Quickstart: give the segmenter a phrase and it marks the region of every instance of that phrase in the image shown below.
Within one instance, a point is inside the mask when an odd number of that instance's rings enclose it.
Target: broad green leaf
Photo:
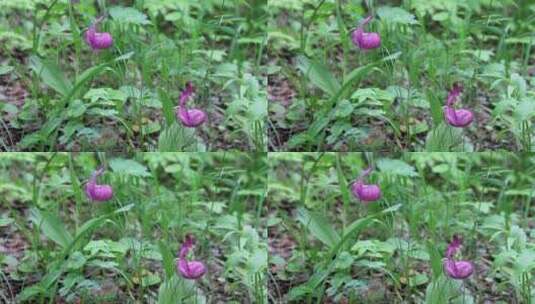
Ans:
[[[377,13],[381,20],[384,20],[385,22],[397,24],[416,24],[417,22],[414,15],[413,15],[402,8],[398,7],[383,6],[378,8]]]
[[[304,131],[304,132],[297,134],[291,137],[287,144],[288,149],[293,149],[303,145],[309,141],[310,139],[310,137],[307,131]]]
[[[344,118],[350,116],[353,112],[355,106],[349,101],[344,99],[337,105],[335,115],[337,116],[335,117]]]
[[[308,131],[309,138],[314,138],[319,135],[324,128],[329,124],[330,120],[329,116],[327,115],[320,115],[320,118],[314,121],[309,127]]]
[[[94,103],[100,100],[109,101],[119,101],[124,102],[126,101],[128,97],[126,93],[121,90],[117,90],[109,88],[97,88],[95,89],[91,89],[82,97],[85,99],[90,99],[92,103]]]
[[[150,176],[150,174],[145,166],[141,164],[134,160],[129,159],[115,158],[110,161],[109,164],[113,171],[124,174],[143,177]]]
[[[143,25],[150,24],[150,21],[148,20],[146,15],[134,8],[130,7],[126,7],[114,6],[109,9],[109,14],[113,19],[123,23],[128,23],[132,24]]]
[[[68,95],[72,88],[72,84],[65,76],[59,67],[55,64],[51,62],[47,62],[43,60],[36,56],[30,56],[30,66],[34,71],[43,81],[45,83],[52,88],[57,92],[64,96]]]
[[[38,295],[46,292],[46,289],[45,289],[38,284],[37,284],[26,287],[25,287],[17,297],[17,300],[23,302],[27,301],[37,296]]]
[[[520,122],[522,121],[526,121],[532,118],[535,114],[535,99],[530,99],[526,98],[519,103],[514,110],[514,116],[516,120]]]
[[[341,86],[338,81],[327,68],[327,67],[322,64],[318,62],[312,61],[304,56],[298,56],[298,67],[305,76],[315,85],[321,89],[325,92],[330,96],[333,96],[340,90]]]
[[[399,159],[388,159],[384,158],[377,161],[377,166],[380,170],[382,172],[389,174],[412,177],[417,176],[417,174],[412,166]]]
[[[335,246],[340,241],[340,237],[338,233],[334,229],[329,222],[327,218],[322,215],[309,211],[305,207],[301,207],[297,209],[298,214],[297,219],[309,230],[311,234],[326,245],[331,248]]]
[[[85,112],[87,108],[83,102],[81,100],[77,99],[70,104],[68,109],[67,110],[67,116],[73,118],[79,117],[83,115]]]
[[[83,267],[87,261],[85,257],[81,252],[77,251],[72,253],[66,263],[66,267],[71,270],[74,270],[79,269]]]
[[[11,66],[3,65],[1,66],[0,67],[0,76],[5,75],[10,73],[15,69]]]
[[[9,225],[13,223],[14,221],[14,219],[10,218],[0,218],[0,227],[8,226]]]
[[[329,103],[331,107],[335,105],[338,101],[342,99],[347,98],[346,94],[351,91],[349,90],[355,86],[375,67],[383,63],[393,61],[401,56],[401,52],[397,52],[381,59],[363,66],[356,68],[352,72],[348,74],[342,86],[330,100]]]
[[[64,248],[66,248],[70,245],[73,240],[72,236],[66,229],[63,223],[60,218],[53,214],[45,211],[41,211],[36,208],[32,208],[30,218],[32,222],[40,228],[44,235]]]

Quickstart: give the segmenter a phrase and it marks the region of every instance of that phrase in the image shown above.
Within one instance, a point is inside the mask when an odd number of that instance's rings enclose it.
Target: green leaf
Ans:
[[[14,219],[10,218],[0,218],[0,227],[8,226],[9,225],[13,223],[14,221]]]
[[[252,103],[249,110],[250,116],[253,121],[256,120],[262,120],[266,118],[267,116],[267,107],[268,109],[267,103],[267,99],[263,98],[258,98],[251,102]]]
[[[514,114],[515,120],[520,121],[527,121],[532,118],[535,114],[535,99],[523,99],[514,110]]]
[[[338,269],[348,269],[353,264],[354,260],[353,256],[348,252],[347,251],[343,251],[338,255],[336,260],[335,263],[335,268]]]
[[[381,159],[377,162],[377,166],[381,172],[385,172],[389,174],[413,177],[419,175],[415,171],[414,167],[413,167],[401,160],[395,159]]]
[[[157,304],[163,304],[190,303],[193,298],[195,298],[195,302],[199,304],[204,304],[207,302],[206,297],[201,289],[197,288],[193,280],[184,280],[180,278],[175,274],[171,279],[165,281],[160,285],[158,293],[158,299]]]
[[[161,278],[158,275],[154,274],[148,274],[150,275],[143,276],[141,280],[141,285],[144,287],[152,286],[160,283],[161,282]]]
[[[333,248],[336,244],[340,242],[340,237],[339,235],[330,224],[329,222],[323,215],[312,212],[303,207],[297,209],[298,214],[297,219],[309,230],[311,234],[330,248]]]
[[[398,7],[383,6],[378,8],[377,13],[381,20],[383,20],[389,23],[400,24],[414,24],[418,23],[415,18],[415,16],[411,14],[402,8]]]
[[[344,99],[337,105],[335,115],[337,116],[335,117],[344,118],[350,116],[353,112],[355,106],[349,101]]]
[[[428,152],[441,152],[454,151],[469,150],[467,146],[463,147],[462,129],[449,126],[444,123],[440,123],[438,126],[427,134],[425,150]]]
[[[174,256],[172,252],[168,247],[166,243],[162,241],[158,242],[159,253],[161,254],[162,258],[162,264],[164,268],[166,277],[167,281],[168,280],[172,278],[175,272],[175,269]]]
[[[44,235],[64,248],[67,248],[73,240],[72,236],[70,234],[66,229],[64,225],[60,218],[53,214],[45,211],[41,211],[36,208],[32,208],[30,218],[32,222],[40,228]]]
[[[196,151],[201,152],[207,149],[202,145],[196,142],[195,131],[193,128],[185,128],[180,125],[175,121],[172,125],[165,129],[160,135],[158,141],[158,151],[163,152],[190,151]]]
[[[4,66],[0,66],[0,76],[3,75],[5,75],[10,73],[15,69],[11,66],[2,65]]]
[[[92,240],[84,246],[83,250],[90,252],[90,255],[93,256],[100,254],[110,257],[119,257],[125,255],[129,249],[128,245],[123,242],[118,242],[111,240]]]
[[[83,267],[87,261],[85,257],[81,252],[77,251],[72,253],[66,263],[66,267],[71,270],[74,270],[79,269]]]
[[[17,300],[23,302],[24,302],[40,294],[45,292],[45,289],[43,288],[38,284],[27,287],[25,287],[19,295],[18,294]]]
[[[299,56],[297,60],[298,67],[306,77],[308,77],[311,82],[318,87],[331,96],[333,96],[340,90],[341,86],[338,81],[327,68],[327,67],[320,63],[311,60],[304,56]]]
[[[145,177],[150,176],[150,174],[145,166],[141,164],[134,160],[128,159],[116,158],[111,160],[109,164],[113,171],[119,173],[136,176]]]
[[[341,99],[347,98],[346,93],[353,87],[358,85],[359,83],[373,68],[382,63],[393,61],[401,56],[401,52],[397,52],[374,62],[368,64],[364,66],[359,67],[353,70],[346,78],[341,88],[337,92],[334,96],[332,96],[329,102],[330,105],[333,106]]]
[[[336,157],[336,164],[337,178],[344,206],[349,206],[351,202],[350,196],[351,198],[351,196],[349,188],[349,184],[344,174],[344,171],[342,167],[342,159],[341,155],[338,154]]]
[[[132,51],[127,53],[126,53],[118,57],[113,60],[115,62],[117,62],[130,59],[134,54],[136,52]]]
[[[146,15],[134,8],[130,7],[126,7],[114,6],[109,9],[109,14],[113,19],[123,23],[128,23],[132,24],[143,25],[150,24],[150,21],[148,20]]]
[[[67,110],[67,116],[73,118],[79,117],[83,115],[85,112],[87,108],[83,102],[80,100],[78,99],[73,102],[72,102]]]
[[[443,106],[439,98],[437,98],[434,92],[435,91],[428,89],[430,90],[427,90],[426,98],[430,106],[432,116],[434,125],[437,126],[441,124],[444,121]]]
[[[330,120],[329,116],[327,115],[320,115],[319,119],[316,120],[309,126],[308,133],[309,138],[314,138],[320,134],[325,127],[329,124]]]
[[[39,57],[35,56],[30,56],[30,66],[34,71],[46,84],[52,88],[57,92],[64,96],[68,95],[72,88],[72,84],[65,76],[59,67],[55,64],[51,62],[46,62],[42,61]]]
[[[167,91],[162,88],[158,88],[158,95],[160,100],[162,104],[162,111],[166,120],[167,125],[171,126],[176,119],[175,116],[174,106],[175,108],[175,102],[172,100]]]
[[[126,101],[128,97],[126,93],[120,90],[117,90],[109,88],[97,88],[95,89],[91,89],[82,97],[85,99],[90,99],[92,103],[94,103],[100,100],[107,101],[119,101],[124,102]]]
[[[293,149],[303,145],[309,141],[310,141],[310,137],[307,131],[304,131],[304,132],[297,134],[291,137],[287,144],[288,149]]]

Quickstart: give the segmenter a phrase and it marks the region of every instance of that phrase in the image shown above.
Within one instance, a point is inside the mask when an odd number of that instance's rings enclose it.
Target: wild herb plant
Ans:
[[[371,153],[270,153],[268,200],[269,207],[268,228],[270,249],[269,264],[269,296],[273,302],[299,303],[478,303],[487,301],[495,303],[531,303],[535,298],[535,245],[532,223],[534,218],[533,191],[535,160],[532,154],[490,153],[406,153],[378,155]]]
[[[0,15],[0,58],[0,93],[2,117],[0,143],[3,151],[49,151],[184,151],[245,150],[264,151],[266,144],[265,122],[267,115],[267,96],[265,92],[264,61],[266,10],[266,1],[157,1],[139,0],[131,1],[3,0]],[[178,105],[186,101],[197,108],[190,114],[203,113],[203,124],[184,124],[185,105]],[[188,82],[197,87],[196,95],[180,102],[181,92]]]
[[[130,156],[84,153],[77,154],[63,153],[1,153],[0,158],[0,193],[3,199],[0,205],[0,271],[0,298],[9,303],[56,303],[60,302],[109,303],[217,303],[265,303],[267,296],[266,282],[267,252],[263,219],[267,165],[266,155],[241,153],[137,153]]]
[[[415,0],[389,1],[357,0],[353,1],[331,0],[283,1],[273,0],[268,3],[271,18],[268,25],[270,69],[268,90],[270,94],[269,149],[277,151],[458,151],[502,150],[532,151],[535,96],[533,72],[535,57],[533,53],[535,8],[530,1],[495,1],[481,0],[469,1]],[[449,98],[448,91],[461,86],[465,89],[457,100]]]

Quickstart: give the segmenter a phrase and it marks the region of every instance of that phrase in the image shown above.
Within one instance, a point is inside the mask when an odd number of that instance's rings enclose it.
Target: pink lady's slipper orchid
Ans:
[[[373,49],[380,47],[381,43],[381,39],[379,34],[374,32],[364,32],[364,26],[368,24],[374,16],[369,16],[363,20],[352,34],[352,40],[355,45],[364,50]]]
[[[97,184],[97,178],[104,172],[104,168],[100,168],[92,174],[92,175],[85,187],[85,192],[87,196],[91,201],[102,202],[107,201],[111,199],[113,195],[113,188],[109,185],[101,185]]]
[[[354,196],[361,200],[364,204],[371,202],[379,200],[381,196],[381,191],[379,186],[375,184],[364,184],[364,178],[369,175],[372,170],[371,166],[368,169],[364,170],[358,178],[353,184],[351,190]]]
[[[94,51],[102,49],[106,49],[112,46],[113,42],[113,39],[110,33],[106,32],[97,32],[97,26],[103,19],[103,17],[100,17],[91,25],[85,33],[85,41]]]
[[[445,118],[448,123],[449,124],[454,127],[466,127],[472,122],[474,117],[472,111],[465,109],[455,109],[454,105],[457,100],[463,89],[461,85],[454,85],[452,89],[449,93],[447,99],[446,105],[444,108],[444,112]]]
[[[191,98],[195,91],[195,89],[192,84],[188,82],[185,89],[181,93],[179,101],[179,106],[175,108],[176,117],[181,121],[184,126],[191,128],[197,127],[204,123],[207,117],[205,112],[201,110],[196,108],[188,109],[186,106],[186,102]]]
[[[474,269],[473,264],[469,261],[464,260],[456,261],[453,256],[459,251],[462,244],[462,240],[457,236],[455,235],[452,240],[447,249],[446,254],[446,258],[443,263],[443,266],[448,276],[454,279],[465,279],[469,277],[473,273]]]
[[[189,279],[198,279],[204,275],[206,271],[206,267],[202,262],[193,260],[194,261],[188,261],[187,256],[190,250],[194,247],[195,240],[191,235],[187,235],[179,253],[179,257],[176,263],[177,269],[184,278]]]

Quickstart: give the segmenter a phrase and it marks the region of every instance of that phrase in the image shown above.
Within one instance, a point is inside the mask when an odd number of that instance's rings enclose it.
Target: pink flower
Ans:
[[[184,126],[192,128],[197,127],[204,123],[207,117],[205,112],[197,108],[187,109],[186,103],[190,97],[194,94],[195,90],[192,84],[188,82],[184,91],[180,94],[179,106],[175,108],[176,117],[181,121]]]
[[[363,20],[357,28],[352,34],[352,40],[355,45],[362,49],[374,49],[380,47],[381,43],[381,39],[379,34],[374,32],[365,32],[363,27],[369,23],[374,16],[369,16]]]
[[[452,89],[449,93],[447,99],[446,105],[444,108],[444,113],[446,121],[452,126],[457,127],[466,127],[472,122],[474,117],[472,112],[467,109],[455,109],[454,105],[457,101],[457,100],[463,89],[461,85],[454,85]]]
[[[85,33],[85,40],[88,45],[94,50],[105,49],[111,47],[113,43],[113,39],[110,33],[106,32],[97,32],[97,25],[101,22],[103,18],[101,17],[96,20],[88,29]]]
[[[195,243],[195,239],[191,236],[187,235],[179,253],[179,257],[176,264],[177,269],[184,278],[189,279],[198,279],[203,276],[206,272],[206,268],[204,264],[200,261],[188,261],[187,256],[189,252],[193,247]]]
[[[446,258],[443,263],[443,266],[448,276],[454,279],[465,279],[469,277],[473,273],[474,269],[473,264],[469,261],[464,260],[456,261],[453,256],[459,251],[462,244],[462,241],[456,234],[453,238],[446,251]]]
[[[113,195],[113,188],[109,185],[97,185],[97,177],[103,173],[104,169],[105,168],[101,168],[94,172],[85,187],[85,192],[87,196],[91,201],[102,202],[107,201],[111,199]]]
[[[379,186],[375,184],[364,184],[363,179],[371,173],[372,169],[370,166],[368,169],[364,170],[358,178],[353,184],[351,190],[354,196],[361,200],[364,204],[371,202],[379,200],[381,196],[381,191]]]

